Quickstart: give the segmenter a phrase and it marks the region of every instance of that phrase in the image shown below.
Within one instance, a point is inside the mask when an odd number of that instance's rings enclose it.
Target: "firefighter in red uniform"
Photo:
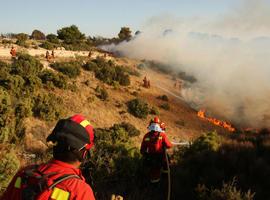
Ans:
[[[159,122],[159,118],[155,119],[155,117],[153,121],[151,124],[148,128],[149,132],[145,135],[142,142],[140,151],[143,156],[144,160],[144,165],[149,173],[150,182],[152,183],[156,183],[160,181],[161,171],[162,168],[164,164],[165,158],[165,149],[173,147],[171,143],[168,139],[164,131],[160,128],[160,124],[155,122]]]
[[[13,59],[14,58],[16,57],[16,49],[14,47],[13,45],[10,51],[10,53]]]
[[[93,128],[87,120],[82,115],[75,115],[67,119],[63,119],[59,120],[56,126],[50,135],[48,136],[47,141],[54,143],[53,152],[53,159],[45,164],[33,166],[29,166],[21,170],[16,174],[3,195],[0,199],[3,200],[56,200],[95,200],[93,192],[90,186],[86,183],[81,171],[79,168],[80,164],[89,156],[89,151],[94,143],[94,135]]]

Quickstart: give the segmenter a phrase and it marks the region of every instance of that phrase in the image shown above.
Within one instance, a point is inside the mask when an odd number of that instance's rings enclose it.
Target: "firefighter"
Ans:
[[[47,200],[51,199],[62,200],[95,200],[92,189],[86,182],[79,167],[84,160],[90,155],[89,151],[94,144],[94,134],[93,129],[88,120],[78,114],[68,118],[59,120],[52,132],[47,138],[47,142],[50,142],[54,144],[53,149],[53,159],[47,163],[38,165],[30,166],[22,169],[16,174],[1,198],[1,200],[19,200],[24,199]]]
[[[53,49],[51,53],[51,58],[54,59],[55,57],[55,53]]]
[[[144,166],[146,170],[149,174],[148,175],[149,178],[151,183],[158,183],[160,180],[162,167],[164,166],[164,162],[166,162],[165,153],[165,149],[171,148],[172,146],[171,142],[168,139],[166,135],[160,127],[158,118],[156,118],[156,123],[154,120],[148,128],[149,132],[143,137],[143,140],[141,146],[140,151],[143,156],[144,164]]]
[[[47,49],[45,57],[48,61],[50,58],[50,54],[48,50]]]
[[[14,47],[13,45],[10,51],[11,57],[14,58],[16,57],[16,49]]]
[[[143,86],[146,88],[148,88],[148,81],[146,75],[143,80]]]

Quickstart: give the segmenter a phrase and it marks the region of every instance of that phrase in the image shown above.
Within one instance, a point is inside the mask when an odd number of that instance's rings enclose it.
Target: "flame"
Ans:
[[[219,120],[214,118],[210,118],[205,116],[205,110],[199,110],[197,114],[198,116],[199,117],[205,119],[210,122],[216,125],[227,129],[231,132],[234,132],[235,130],[235,128],[230,124],[224,121]]]

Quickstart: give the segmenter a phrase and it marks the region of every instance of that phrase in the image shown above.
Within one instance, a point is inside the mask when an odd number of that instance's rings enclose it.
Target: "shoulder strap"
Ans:
[[[74,178],[81,179],[81,177],[77,175],[73,174],[68,174],[70,175],[64,175],[56,179],[54,183],[49,186],[48,185],[48,189],[52,189],[53,188],[58,184],[68,179]]]

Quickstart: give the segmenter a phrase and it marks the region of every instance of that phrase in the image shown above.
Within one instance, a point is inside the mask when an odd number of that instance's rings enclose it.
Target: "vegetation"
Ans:
[[[43,81],[41,82],[47,86],[53,85],[54,86],[61,89],[66,89],[67,87],[67,77],[61,73],[56,73],[51,70],[44,70],[39,74],[39,78]]]
[[[47,41],[51,43],[58,44],[60,43],[59,39],[58,39],[57,35],[53,34],[48,34],[46,37]]]
[[[80,72],[81,64],[81,63],[77,61],[73,61],[69,62],[58,62],[51,64],[51,67],[60,72],[66,75],[70,78],[75,78],[80,75],[81,71]]]
[[[38,30],[34,30],[31,35],[31,39],[38,40],[45,40],[46,37],[44,33]]]
[[[146,118],[149,113],[149,108],[147,103],[140,99],[137,98],[132,100],[127,103],[128,109],[129,112],[136,117],[141,118]]]
[[[129,41],[131,38],[132,37],[130,28],[128,27],[122,27],[118,35],[118,36],[120,40],[121,41],[125,41],[123,40]]]
[[[103,87],[97,86],[95,90],[97,94],[97,97],[104,101],[108,99],[109,96],[107,90]]]
[[[108,61],[108,63],[104,58],[98,57],[98,58],[86,63],[83,67],[85,70],[92,71],[95,73],[95,77],[102,81],[102,82],[106,83],[110,85],[114,85],[116,81],[117,82],[121,85],[124,86],[126,86],[130,84],[130,79],[128,74],[123,66],[121,66],[115,65],[112,61]]]
[[[169,101],[169,99],[167,95],[162,95],[160,96],[159,96],[156,98],[164,101]]]
[[[34,106],[32,110],[35,117],[39,118],[46,121],[53,121],[58,119],[64,114],[64,110],[62,106],[60,106],[64,104],[63,103],[62,99],[57,97],[52,94],[43,94],[45,95],[40,95],[35,98],[34,101]]]
[[[165,104],[161,104],[159,107],[165,110],[170,110],[170,105],[167,103],[163,103]]]
[[[17,156],[13,149],[14,148],[9,149],[1,147],[0,148],[0,183],[1,187],[0,188],[0,192],[5,188],[6,188],[13,177],[15,173],[16,173],[20,166],[20,163]]]
[[[85,35],[80,32],[77,26],[73,25],[69,26],[71,27],[66,27],[62,28],[57,31],[58,37],[60,39],[64,41],[64,43],[69,44],[70,44],[78,43],[85,39]]]

